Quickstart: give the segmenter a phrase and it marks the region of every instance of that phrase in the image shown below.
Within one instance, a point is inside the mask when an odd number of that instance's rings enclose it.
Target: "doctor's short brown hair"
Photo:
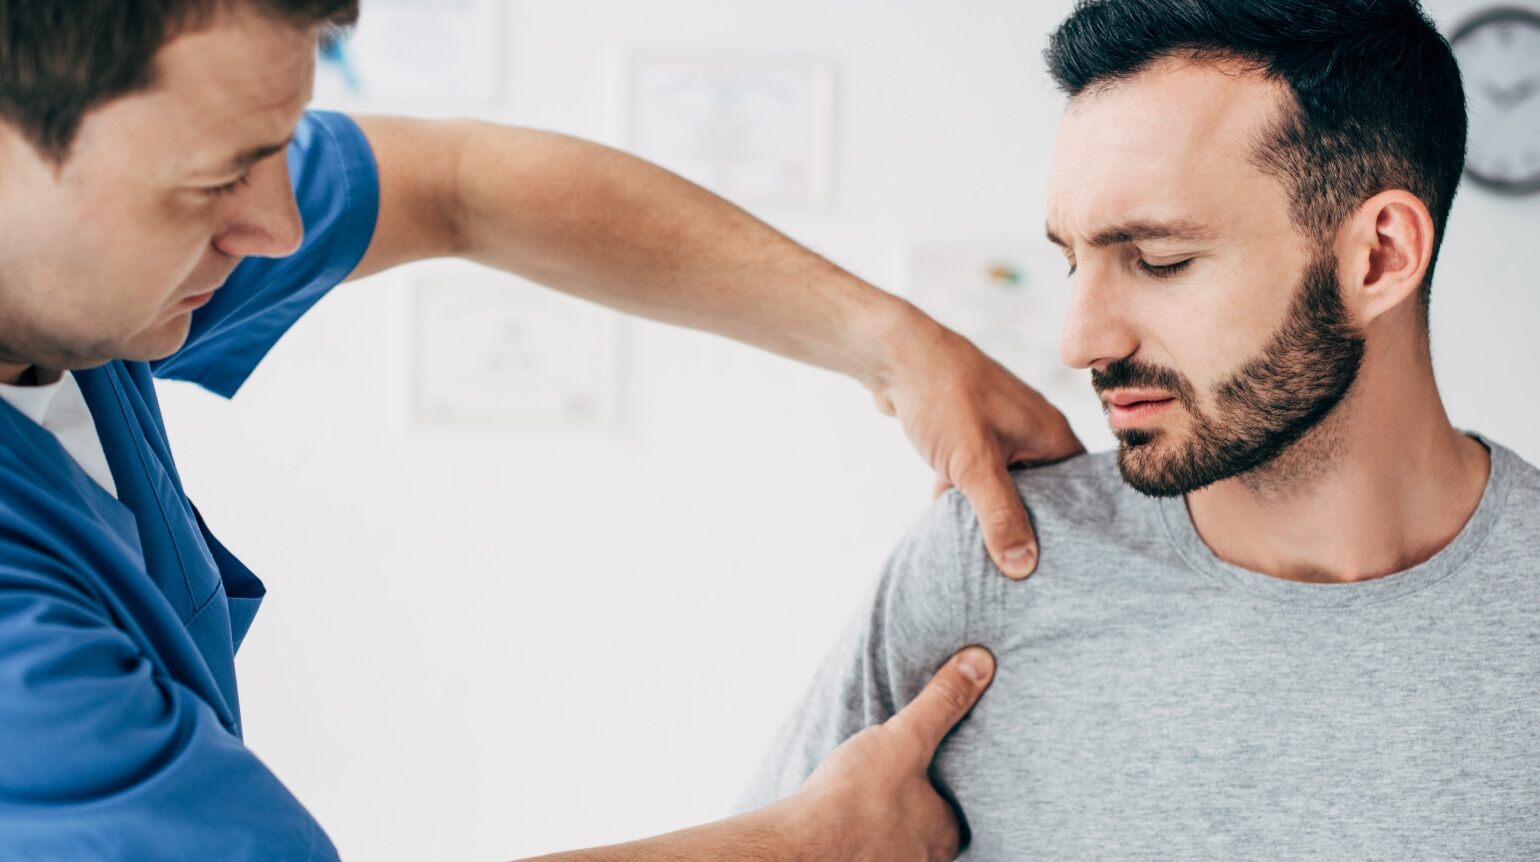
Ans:
[[[59,165],[66,161],[83,117],[94,108],[152,85],[155,79],[154,57],[162,46],[177,36],[207,26],[220,11],[243,6],[301,28],[317,26],[340,29],[356,22],[359,0],[0,0],[0,120],[16,128],[41,155]]]

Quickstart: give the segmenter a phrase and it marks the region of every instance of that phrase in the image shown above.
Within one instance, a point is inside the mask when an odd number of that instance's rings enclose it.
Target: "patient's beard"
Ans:
[[[1192,384],[1176,371],[1123,359],[1092,375],[1096,391],[1141,385],[1171,391],[1191,419],[1187,439],[1173,439],[1167,430],[1130,429],[1114,431],[1120,442],[1118,461],[1122,476],[1131,487],[1148,496],[1178,496],[1233,477],[1258,477],[1335,410],[1355,381],[1364,353],[1364,338],[1351,325],[1337,284],[1335,260],[1329,254],[1318,256],[1303,278],[1287,317],[1263,351],[1214,389],[1213,416],[1199,409]],[[1288,477],[1274,476],[1264,484],[1277,485]],[[1325,458],[1330,446],[1318,447]]]

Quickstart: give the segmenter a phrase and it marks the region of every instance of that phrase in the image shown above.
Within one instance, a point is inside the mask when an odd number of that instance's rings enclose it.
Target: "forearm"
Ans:
[[[456,171],[457,221],[462,255],[628,313],[719,334],[851,376],[876,389],[898,342],[933,324],[909,304],[871,286],[801,246],[730,203],[654,165],[615,150],[557,134],[478,123],[469,125]]]
[[[845,858],[844,849],[836,843],[840,835],[831,827],[819,824],[801,803],[788,800],[766,808],[713,823],[631,843],[543,856],[525,862],[697,862],[701,860],[730,859],[745,862],[795,862]]]

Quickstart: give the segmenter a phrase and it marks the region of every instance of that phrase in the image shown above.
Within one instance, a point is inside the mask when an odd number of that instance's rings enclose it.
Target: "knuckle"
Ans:
[[[964,454],[949,472],[960,485],[981,485],[995,477],[996,471],[993,457],[987,456],[980,451],[974,451]]]
[[[1022,532],[1022,522],[1021,513],[1014,508],[1007,505],[1002,505],[985,510],[978,515],[981,526],[987,531],[993,534],[1009,532]]]
[[[945,704],[953,715],[959,715],[965,712],[971,707],[973,700],[972,691],[950,675],[938,676],[932,684],[938,700]]]
[[[916,721],[895,729],[895,733],[892,738],[888,761],[893,768],[906,775],[923,773],[928,767],[932,760],[941,735],[925,723]]]
[[[935,792],[931,791],[927,800],[927,820],[933,826],[928,830],[927,859],[934,860],[954,860],[961,850],[960,831],[955,814],[949,804],[940,798]]]

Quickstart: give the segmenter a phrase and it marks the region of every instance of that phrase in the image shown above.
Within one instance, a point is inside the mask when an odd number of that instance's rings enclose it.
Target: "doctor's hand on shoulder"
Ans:
[[[994,672],[994,659],[986,649],[971,646],[947,661],[914,700],[885,723],[865,729],[834,750],[794,795],[765,808],[715,823],[628,844],[546,856],[530,862],[650,862],[733,859],[742,862],[789,862],[805,860],[846,860],[858,862],[950,862],[962,851],[964,841],[957,814],[931,783],[927,773],[937,747],[956,724],[965,717],[987,688]]]
[[[1028,576],[1037,568],[1038,548],[1028,515],[1009,469],[1014,464],[1044,464],[1086,452],[1062,413],[1038,392],[958,334],[916,311],[903,317],[901,327],[876,339],[887,346],[885,371],[862,380],[873,393],[879,410],[898,418],[913,445],[936,473],[936,493],[955,486],[971,505],[979,521],[988,553],[1003,574],[1017,580]]]

